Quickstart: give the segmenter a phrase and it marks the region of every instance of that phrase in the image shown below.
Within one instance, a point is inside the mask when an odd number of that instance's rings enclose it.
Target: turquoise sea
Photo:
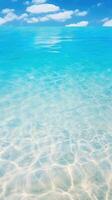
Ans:
[[[91,28],[33,27],[23,27],[5,26],[0,28],[0,200],[112,200],[112,28]]]

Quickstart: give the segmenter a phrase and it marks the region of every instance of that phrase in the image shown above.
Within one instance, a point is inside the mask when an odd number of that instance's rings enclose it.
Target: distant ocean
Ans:
[[[0,200],[112,200],[112,28],[67,28],[57,27],[51,28],[43,27],[21,27],[5,26],[0,28]]]

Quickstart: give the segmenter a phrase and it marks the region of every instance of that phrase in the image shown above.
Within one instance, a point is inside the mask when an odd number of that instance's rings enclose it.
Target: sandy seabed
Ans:
[[[13,88],[1,95],[0,100],[0,179],[0,200],[112,200],[112,122],[112,97],[110,72],[108,71],[105,73],[95,73],[89,76],[85,74],[73,76],[67,73],[61,76],[58,72],[51,75],[47,74],[42,77],[38,78],[34,72],[27,74],[22,78],[16,77]]]

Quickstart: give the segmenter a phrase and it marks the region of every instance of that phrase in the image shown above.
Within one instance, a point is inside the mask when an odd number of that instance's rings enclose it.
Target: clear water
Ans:
[[[87,28],[83,29],[69,28],[57,28],[3,27],[0,30],[0,200],[112,200],[112,29],[97,29]]]

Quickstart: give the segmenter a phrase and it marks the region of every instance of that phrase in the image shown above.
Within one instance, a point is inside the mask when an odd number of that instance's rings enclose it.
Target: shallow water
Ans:
[[[83,29],[69,28],[57,28],[3,27],[0,30],[0,200],[112,200],[112,29],[97,29],[87,28]]]

